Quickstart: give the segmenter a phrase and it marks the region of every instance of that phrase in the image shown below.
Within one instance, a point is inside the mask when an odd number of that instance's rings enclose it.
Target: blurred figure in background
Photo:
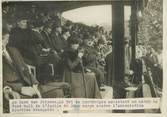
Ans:
[[[87,39],[85,40],[85,44],[84,48],[85,48],[83,59],[83,63],[85,68],[86,68],[86,72],[94,72],[96,76],[97,80],[97,82],[100,90],[101,85],[102,86],[104,86],[104,72],[103,72],[99,69],[97,57],[98,55],[97,51],[95,50],[93,46],[94,44],[93,40],[91,39]]]

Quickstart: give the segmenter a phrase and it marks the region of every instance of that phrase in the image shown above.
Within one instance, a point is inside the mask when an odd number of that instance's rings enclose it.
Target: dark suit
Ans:
[[[51,38],[54,42],[54,46],[55,50],[59,53],[60,53],[62,49],[63,51],[66,47],[67,49],[68,44],[66,40],[61,37],[60,35],[56,35],[55,33],[52,33]]]
[[[36,51],[38,54],[39,56],[42,52],[43,47],[44,48],[48,48],[47,47],[46,43],[43,37],[40,32],[39,32],[32,30],[32,36],[31,41],[33,45],[32,46]]]
[[[36,50],[35,52],[33,47],[32,49],[33,41],[31,40],[33,36],[32,34],[32,30],[28,28],[26,29],[22,29],[18,27],[17,27],[13,29],[12,30],[10,34],[9,40],[9,44],[8,44],[9,46],[17,48],[23,57],[26,63],[33,64],[34,62],[33,63],[31,62],[37,58],[35,58],[36,56]]]
[[[48,32],[47,33],[44,29],[41,33],[42,36],[45,41],[45,44],[46,48],[50,48],[54,50],[55,50],[54,43],[52,39],[51,40],[51,36]]]
[[[41,49],[47,49],[48,47],[48,46],[40,32],[34,31],[32,30],[31,32],[32,38],[30,39],[32,43],[31,46],[32,49],[29,50],[32,50],[31,53],[28,54],[32,54],[36,57],[33,58],[36,58],[32,61],[34,61],[34,65],[39,66],[44,64],[48,64],[50,61],[50,52],[45,52]]]
[[[44,30],[44,31],[41,32],[41,34],[45,42],[45,46],[46,48],[50,48],[51,50],[49,54],[48,63],[50,63],[54,65],[54,70],[55,76],[56,78],[60,78],[61,80],[62,76],[62,74],[63,73],[59,73],[59,69],[60,71],[61,72],[61,70],[58,68],[62,65],[60,65],[61,60],[60,62],[61,59],[59,55],[54,53],[55,50],[56,52],[55,43],[53,39],[52,39],[50,34]]]
[[[7,50],[9,56],[6,56],[6,52],[3,56],[3,87],[8,86],[9,86],[15,91],[20,93],[23,86],[32,86],[34,84],[38,84],[38,81],[33,77],[29,74],[28,69],[24,62],[22,57],[17,49],[12,47],[8,47]],[[3,105],[3,111],[5,112],[9,112],[9,102],[3,97],[4,102]]]
[[[20,92],[22,87],[25,86],[32,86],[34,84],[39,84],[39,83],[36,78],[32,76],[29,72],[27,67],[21,55],[17,49],[12,47],[8,47],[8,51],[12,60],[12,65],[3,55],[3,81],[4,81],[3,85],[6,86],[10,86],[14,91],[19,92]],[[40,86],[38,87],[42,95],[42,97],[50,97],[48,98],[55,97],[62,97],[64,96],[63,91],[62,89],[67,88],[69,88],[69,85],[67,83],[59,82],[53,82],[42,85],[38,85]]]
[[[7,50],[11,59],[9,60],[4,54],[3,59],[3,87],[8,86],[10,86],[12,89],[13,90],[19,93],[21,92],[21,88],[24,86],[33,86],[31,85],[40,83],[36,80],[36,78],[32,76],[29,72],[27,67],[21,55],[17,49],[12,47],[8,47]],[[62,82],[50,82],[52,83],[42,84],[44,85],[39,84],[38,87],[39,90],[43,98],[63,98],[65,94],[64,95],[64,91],[69,95],[70,88],[69,84]],[[7,99],[3,97],[3,111],[5,112],[9,112],[9,101],[5,100]],[[30,98],[28,97],[21,95],[21,98]]]
[[[25,64],[23,59],[21,55],[17,49],[12,47],[8,47],[7,50],[9,53],[11,60],[9,60],[4,54],[3,57],[3,87],[8,86],[10,86],[12,89],[13,90],[19,93],[21,92],[21,88],[24,86],[33,86],[31,85],[40,83],[36,80],[35,76],[34,78],[31,74],[30,75],[27,67]],[[69,89],[69,85],[66,83],[60,82],[53,82],[43,85],[39,85],[39,87],[38,88],[41,93],[43,98],[60,98],[64,97],[64,93],[63,90],[68,89]],[[5,112],[9,112],[9,103],[3,96],[3,111]],[[28,97],[24,96],[21,95],[22,98],[26,98]]]

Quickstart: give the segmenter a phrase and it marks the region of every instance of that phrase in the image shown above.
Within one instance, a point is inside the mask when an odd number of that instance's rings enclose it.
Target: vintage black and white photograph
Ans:
[[[162,62],[163,38],[163,0],[103,0],[99,1],[2,1],[2,61],[3,85],[2,89],[3,93],[3,113],[9,113],[10,111],[9,101],[15,99],[67,98],[105,99],[157,98],[162,98],[163,86],[163,66]],[[161,108],[157,109],[123,110],[118,110],[106,111],[113,113],[161,113]]]

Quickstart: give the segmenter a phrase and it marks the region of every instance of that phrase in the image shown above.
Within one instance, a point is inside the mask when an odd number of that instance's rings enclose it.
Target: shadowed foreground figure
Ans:
[[[31,74],[29,72],[27,65],[25,64],[23,59],[21,55],[17,49],[13,47],[6,47],[6,45],[8,42],[8,33],[4,32],[3,33],[3,86],[4,112],[9,112],[9,106],[8,108],[9,101],[10,99],[29,98],[36,98],[34,97],[43,98],[63,98],[65,94],[64,95],[64,90],[67,89],[69,89],[70,85],[69,87],[68,83],[60,82],[52,82],[42,85],[38,82],[36,78]]]

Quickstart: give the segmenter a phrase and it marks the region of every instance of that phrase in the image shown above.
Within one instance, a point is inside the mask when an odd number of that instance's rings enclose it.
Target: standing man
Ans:
[[[32,43],[31,38],[32,38],[31,31],[31,30],[28,26],[28,18],[24,16],[22,17],[18,17],[17,22],[17,26],[11,30],[10,36],[9,39],[9,46],[14,47],[18,49],[25,60],[26,63],[33,64],[33,59],[34,61],[35,57],[33,54],[29,54],[33,51],[35,50],[30,50],[34,48],[31,48]]]
[[[37,88],[39,83],[36,79],[35,77],[34,77],[30,74],[29,73],[28,69],[21,55],[18,50],[14,47],[9,47],[7,46],[9,38],[9,33],[3,29],[2,43],[3,53],[3,86],[4,102],[7,101],[3,106],[4,106],[4,111],[8,112],[9,111],[8,102],[11,98],[17,99],[21,98],[20,94],[26,94],[30,96],[37,95],[39,96],[37,97],[41,97],[41,95]],[[29,90],[23,90],[23,87],[32,87],[27,89]]]
[[[31,74],[29,72],[28,68],[23,59],[21,54],[20,53],[17,48],[13,47],[8,47],[7,45],[9,37],[9,33],[4,30],[3,31],[3,74],[3,87],[4,100],[8,101],[7,102],[7,103],[4,103],[4,108],[8,109],[8,102],[11,99],[27,98],[27,96],[33,98],[33,96],[36,96],[40,98],[42,97],[47,98],[54,98],[58,97],[60,98],[64,97],[63,89],[69,88],[69,85],[66,83],[61,82],[57,83],[58,82],[53,82],[42,85],[41,85],[35,77]]]
[[[56,51],[60,54],[63,53],[65,48],[67,48],[68,44],[67,41],[70,36],[70,34],[68,30],[69,29],[63,28],[63,30],[61,26],[57,26],[56,28],[55,26],[55,29],[52,33],[52,41],[53,39],[55,43],[55,47]]]
[[[60,53],[63,45],[61,34],[62,34],[62,29],[61,24],[56,24],[56,26],[55,24],[51,33],[51,39],[53,42],[53,48],[59,53]]]
[[[70,38],[70,34],[68,30],[64,28],[62,31],[62,28],[59,26],[58,25],[55,29],[55,31],[53,31],[51,37],[52,35],[52,39],[55,43],[54,46],[56,50],[58,53],[58,54],[61,58],[63,57],[63,53],[64,51],[68,46],[68,41],[67,43],[69,36]],[[57,76],[61,78],[62,78],[64,69],[63,66],[63,60],[61,59],[58,64],[57,66],[59,67],[55,68],[57,72],[56,73]]]
[[[57,72],[57,69],[59,65],[59,63],[61,59],[57,52],[55,46],[56,48],[55,43],[55,39],[54,41],[51,37],[52,27],[52,23],[51,22],[47,22],[49,23],[45,26],[44,27],[43,31],[41,33],[44,40],[46,44],[45,44],[49,53],[50,53],[50,58],[49,56],[50,59],[49,60],[52,64],[53,62],[54,72],[55,77],[59,77],[56,72]]]
[[[134,74],[133,73],[133,72],[130,68],[132,55],[131,54],[131,48],[129,44],[129,39],[127,38],[125,38],[125,46],[124,44],[125,48],[125,59],[124,57],[125,63],[125,76],[124,80],[127,85],[130,85],[130,75]]]

